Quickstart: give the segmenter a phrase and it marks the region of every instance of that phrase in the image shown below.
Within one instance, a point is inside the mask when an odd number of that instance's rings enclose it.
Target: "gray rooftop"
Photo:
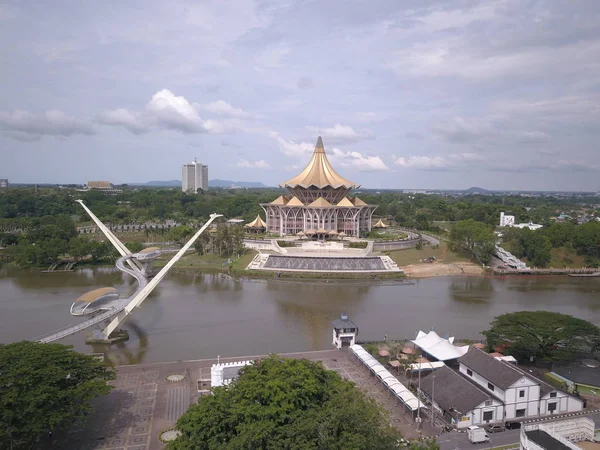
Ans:
[[[493,399],[492,397],[462,376],[446,366],[444,366],[436,370],[426,377],[421,379],[421,390],[431,398],[433,393],[434,400],[441,408],[448,412],[453,409],[462,414],[466,414],[473,409],[487,400]],[[433,392],[434,388],[435,383],[435,391]]]
[[[349,319],[347,315],[343,314],[339,318],[331,322],[331,323],[335,329],[344,329],[353,328],[358,329],[357,325]]]
[[[589,367],[582,364],[580,361],[553,367],[553,371],[563,377],[578,384],[583,384],[593,386],[600,386],[600,368]]]
[[[466,354],[459,358],[458,361],[485,378],[490,382],[501,389],[505,390],[511,386],[524,375],[511,365],[497,360],[492,356],[485,352],[473,346],[471,346]]]
[[[546,432],[541,430],[533,430],[525,432],[527,438],[537,444],[542,448],[546,450],[570,450],[570,448],[556,439]]]

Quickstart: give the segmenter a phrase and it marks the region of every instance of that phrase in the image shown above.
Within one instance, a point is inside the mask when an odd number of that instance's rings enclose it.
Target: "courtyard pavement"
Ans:
[[[133,450],[151,450],[165,448],[158,437],[161,433],[174,427],[177,420],[200,395],[198,391],[210,388],[210,368],[217,359],[123,366],[117,367],[117,378],[111,383],[116,387],[110,393],[94,402],[94,411],[84,426],[62,435],[55,435],[52,440],[43,442],[41,448]],[[322,362],[329,369],[354,382],[390,412],[392,423],[408,438],[417,438],[418,434],[411,415],[384,387],[367,369],[345,351],[329,350],[325,351],[284,354],[279,356],[291,358],[304,358]],[[220,358],[220,362],[242,361],[267,356],[257,355],[235,358]],[[424,421],[422,431],[425,436],[435,435],[435,431]],[[170,375],[178,375],[173,382],[167,379]]]

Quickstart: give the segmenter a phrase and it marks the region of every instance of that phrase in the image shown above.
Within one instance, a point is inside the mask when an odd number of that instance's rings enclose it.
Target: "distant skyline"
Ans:
[[[317,1],[279,0],[192,1],[25,2],[0,0],[0,41],[0,82],[0,177],[15,183],[84,183],[88,180],[108,180],[116,184],[179,179],[182,165],[196,159],[209,166],[211,178],[261,182],[274,187],[305,167],[320,133],[332,164],[343,176],[370,189],[466,189],[475,185],[494,190],[535,190],[598,191],[600,185],[600,4],[595,0],[548,1],[496,0]]]

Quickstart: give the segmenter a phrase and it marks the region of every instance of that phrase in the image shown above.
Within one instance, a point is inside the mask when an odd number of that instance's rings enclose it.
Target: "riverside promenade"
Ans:
[[[201,360],[120,366],[116,367],[117,377],[112,383],[115,387],[110,394],[99,399],[94,404],[94,411],[84,426],[61,436],[55,436],[52,442],[48,442],[47,448],[107,449],[116,450],[154,450],[166,447],[159,439],[160,434],[174,427],[177,420],[199,397],[199,390],[208,388],[210,384],[210,368],[218,359]],[[315,361],[320,361],[329,369],[354,382],[390,411],[392,423],[408,438],[419,437],[411,416],[386,390],[380,381],[370,374],[369,370],[343,350],[326,350],[322,351],[279,354],[286,358],[304,358]],[[219,363],[250,360],[266,357],[267,354],[219,359]],[[436,434],[424,423],[422,431],[424,435]]]

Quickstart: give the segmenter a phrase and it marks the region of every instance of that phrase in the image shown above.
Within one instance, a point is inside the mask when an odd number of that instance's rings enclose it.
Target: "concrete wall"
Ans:
[[[557,406],[553,414],[560,414],[583,411],[583,401],[575,397],[559,391],[556,391],[556,397],[552,398],[548,392],[540,401],[539,409],[540,415],[547,415],[552,414],[548,409],[548,404],[556,402]]]
[[[534,381],[526,377],[521,377],[511,388],[507,389],[505,395],[506,419],[508,420],[517,418],[516,411],[518,410],[525,409],[525,417],[533,417],[538,416],[539,412],[538,411],[540,395],[540,386]],[[518,394],[522,391],[525,391],[525,396],[521,398]]]

